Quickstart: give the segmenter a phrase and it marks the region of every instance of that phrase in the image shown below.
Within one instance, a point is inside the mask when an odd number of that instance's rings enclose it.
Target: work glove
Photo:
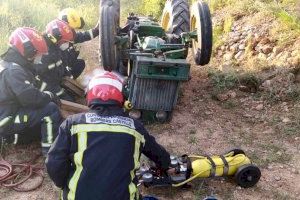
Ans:
[[[57,95],[52,93],[53,92],[48,91],[44,91],[44,93],[48,94],[50,97],[51,101],[55,103],[56,105],[60,107],[61,106],[61,102],[59,97]]]
[[[92,38],[94,38],[98,36],[99,36],[99,20],[96,25],[92,30],[93,36]]]

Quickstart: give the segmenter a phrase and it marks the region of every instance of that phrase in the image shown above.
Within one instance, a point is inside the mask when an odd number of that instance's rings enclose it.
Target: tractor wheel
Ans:
[[[205,65],[209,63],[212,51],[212,24],[210,12],[208,5],[205,2],[201,1],[196,1],[192,6],[191,10],[190,27],[191,31],[197,31],[197,39],[192,40],[192,50],[193,56],[197,65],[201,65],[201,66]]]
[[[100,3],[100,18],[99,22],[100,38],[100,58],[103,68],[108,71],[118,71],[119,69],[119,52],[116,44],[115,43],[115,38],[117,35],[119,27],[120,19],[120,0],[101,0]]]
[[[261,172],[260,169],[256,166],[252,164],[246,164],[248,165],[244,165],[238,168],[237,172],[235,174],[234,178],[236,183],[240,186],[244,188],[248,188],[254,186],[259,180],[261,176]]]
[[[190,28],[189,25],[190,21],[189,16],[190,16],[189,11],[189,7],[188,0],[167,0],[167,1],[164,8],[162,16],[161,25],[166,32],[169,33],[179,35],[183,32],[188,32]]]

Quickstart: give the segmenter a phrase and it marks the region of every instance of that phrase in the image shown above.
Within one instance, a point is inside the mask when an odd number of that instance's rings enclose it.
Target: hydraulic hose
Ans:
[[[34,190],[38,188],[42,183],[44,179],[44,175],[43,175],[42,171],[45,167],[37,166],[36,164],[32,164],[42,155],[36,155],[34,158],[28,161],[21,163],[16,163],[12,164],[0,157],[0,171],[2,172],[0,175],[0,184],[5,187],[7,188],[11,188],[16,191],[22,192],[26,192]],[[25,185],[25,182],[31,179],[34,175],[40,178],[40,180],[34,185],[30,187],[25,187],[27,188],[20,187],[21,185]]]

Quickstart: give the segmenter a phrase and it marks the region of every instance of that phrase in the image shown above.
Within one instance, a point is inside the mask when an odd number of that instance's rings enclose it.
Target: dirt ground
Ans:
[[[242,148],[260,168],[262,172],[262,176],[257,186],[247,189],[240,188],[229,178],[207,179],[193,181],[191,189],[173,188],[160,188],[142,189],[144,194],[153,194],[163,200],[179,199],[194,200],[200,200],[209,195],[214,195],[219,199],[254,200],[275,199],[273,200],[300,199],[300,130],[297,128],[300,122],[300,102],[283,102],[275,104],[264,104],[262,109],[257,109],[258,105],[263,104],[257,98],[256,94],[244,93],[236,90],[236,96],[229,101],[223,102],[214,100],[212,95],[213,89],[211,82],[207,75],[207,67],[192,66],[191,73],[192,79],[188,82],[182,84],[178,103],[175,109],[173,118],[170,123],[146,126],[156,138],[158,142],[165,146],[174,155],[191,154],[221,154],[232,148]],[[58,199],[59,191],[46,175],[43,185],[37,190],[25,193],[21,193],[0,187],[0,199],[13,200],[21,200],[25,199],[42,200]],[[91,41],[82,47],[83,56],[87,59],[88,70],[97,66],[98,60],[97,53],[98,49]],[[22,155],[30,157],[32,154],[40,151],[38,145],[32,145],[28,147],[16,147],[6,152],[11,160],[17,160]]]

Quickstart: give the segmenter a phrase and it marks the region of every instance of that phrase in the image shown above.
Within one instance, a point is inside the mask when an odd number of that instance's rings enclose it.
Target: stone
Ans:
[[[234,57],[235,59],[240,60],[242,57],[244,53],[243,51],[239,51]]]
[[[268,54],[272,52],[273,48],[270,46],[263,46],[262,49],[261,49],[264,54]]]
[[[252,118],[253,116],[249,114],[244,114],[243,117],[248,118]]]
[[[238,46],[239,50],[245,50],[245,44],[241,44]]]
[[[277,176],[275,176],[275,180],[278,181],[282,180],[281,179],[281,177]]]
[[[270,88],[270,87],[272,83],[272,81],[271,80],[267,80],[263,82],[262,85],[264,88]]]
[[[219,94],[216,96],[219,101],[224,102],[222,101],[227,101],[229,98],[230,97],[226,94]]]
[[[288,123],[292,121],[288,118],[286,117],[282,119],[283,124],[284,123]]]
[[[262,104],[257,105],[255,108],[257,111],[260,111],[264,109],[264,105]]]
[[[234,55],[234,53],[230,52],[231,53],[227,53],[222,57],[227,61],[229,61],[233,59]]]
[[[232,39],[233,42],[238,42],[240,40],[240,36],[234,36]]]
[[[284,50],[282,48],[278,47],[274,47],[273,49],[273,53],[276,55],[282,52]]]
[[[227,92],[227,95],[231,98],[236,98],[237,95],[236,92],[230,90],[230,91]]]
[[[231,46],[230,47],[229,49],[231,50],[229,51],[236,52],[238,48],[238,45],[236,44],[234,44]]]
[[[206,116],[207,115],[211,115],[213,113],[209,111],[205,111]]]
[[[273,167],[269,165],[267,168],[270,170],[274,169],[273,168]]]
[[[263,45],[266,44],[270,43],[270,39],[268,38],[262,38],[259,43]]]
[[[220,48],[223,52],[226,48],[223,44]]]

